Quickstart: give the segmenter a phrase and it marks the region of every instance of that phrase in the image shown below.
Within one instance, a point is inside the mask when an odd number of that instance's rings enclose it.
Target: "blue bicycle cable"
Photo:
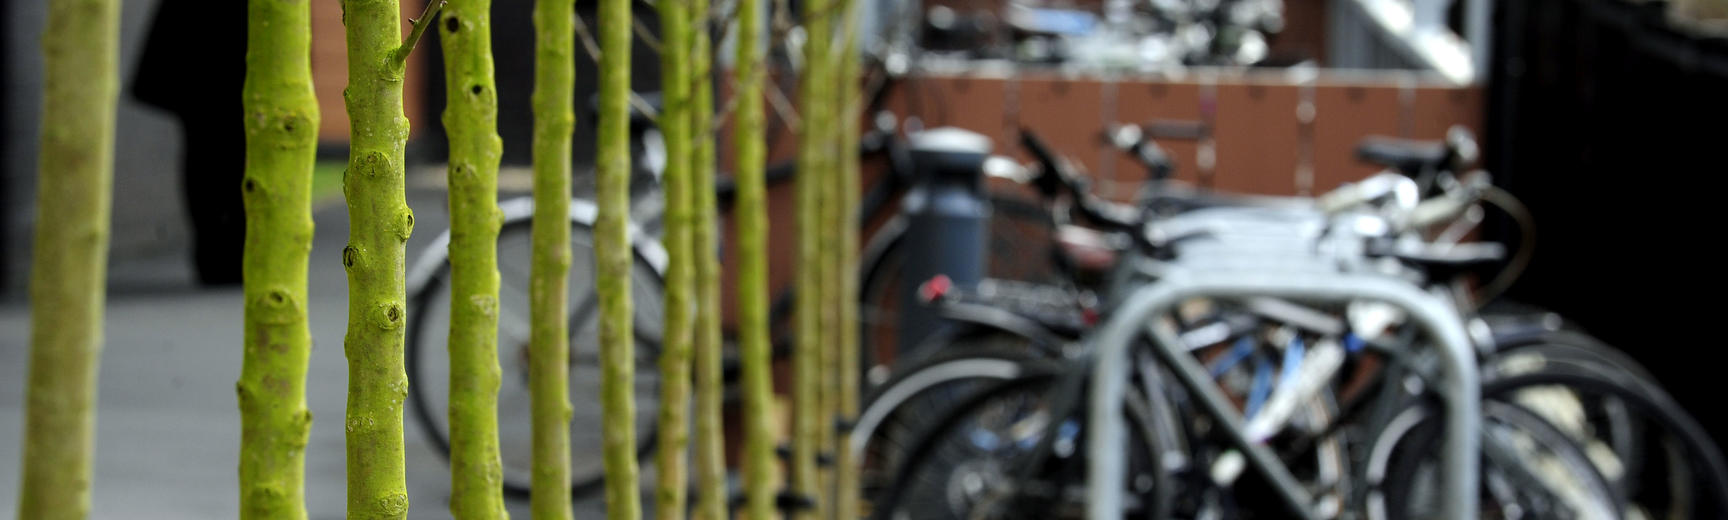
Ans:
[[[1213,363],[1209,370],[1213,378],[1218,378],[1252,354],[1254,350],[1254,343],[1252,337],[1244,334],[1234,345],[1231,350],[1224,356]]]

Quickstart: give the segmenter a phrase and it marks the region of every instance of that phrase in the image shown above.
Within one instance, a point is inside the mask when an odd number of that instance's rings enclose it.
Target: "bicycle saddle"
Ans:
[[[1369,136],[1360,141],[1356,149],[1356,157],[1362,161],[1387,167],[1412,177],[1441,169],[1450,157],[1451,152],[1443,141],[1405,139],[1380,136]]]

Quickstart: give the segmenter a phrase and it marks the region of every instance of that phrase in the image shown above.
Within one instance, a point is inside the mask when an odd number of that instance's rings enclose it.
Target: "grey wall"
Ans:
[[[179,184],[180,136],[175,119],[135,102],[129,94],[133,70],[157,0],[128,0],[123,3],[121,43],[121,101],[117,119],[110,264],[110,278],[118,285],[182,286],[190,283],[190,268],[187,262],[188,229],[182,209]],[[24,298],[29,268],[28,252],[33,228],[38,128],[41,114],[42,64],[40,40],[46,17],[46,0],[10,0],[0,3],[4,26],[0,26],[0,53],[4,53],[4,88],[0,88],[3,137],[0,141],[0,198],[1,254],[5,255],[4,272],[0,274],[0,299],[15,300]]]

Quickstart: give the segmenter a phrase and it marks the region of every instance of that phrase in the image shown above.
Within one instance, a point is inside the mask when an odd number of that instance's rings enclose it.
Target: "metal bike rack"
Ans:
[[[1088,425],[1087,517],[1091,520],[1119,520],[1122,514],[1125,459],[1118,451],[1124,440],[1124,420],[1119,412],[1127,384],[1130,350],[1136,335],[1148,328],[1154,332],[1154,350],[1197,395],[1201,403],[1225,419],[1222,426],[1254,465],[1268,469],[1267,475],[1306,517],[1313,517],[1313,502],[1268,447],[1248,441],[1243,433],[1241,419],[1202,367],[1176,340],[1173,332],[1156,320],[1184,300],[1197,297],[1235,298],[1265,296],[1298,300],[1340,302],[1365,299],[1381,301],[1404,308],[1416,322],[1429,331],[1441,353],[1438,390],[1445,406],[1445,444],[1442,450],[1442,517],[1464,519],[1478,511],[1479,386],[1475,355],[1466,327],[1455,310],[1444,300],[1407,281],[1376,273],[1351,273],[1317,267],[1324,263],[1297,261],[1288,269],[1209,268],[1178,263],[1159,273],[1160,280],[1132,292],[1097,331],[1092,351],[1095,357]]]

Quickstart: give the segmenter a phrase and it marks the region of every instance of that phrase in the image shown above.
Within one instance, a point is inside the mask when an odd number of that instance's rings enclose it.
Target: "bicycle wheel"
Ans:
[[[860,367],[866,389],[885,383],[892,374],[891,367],[902,349],[899,343],[899,317],[904,284],[902,274],[906,259],[902,238],[906,231],[906,218],[896,217],[880,228],[869,240],[862,252],[859,293]],[[1065,278],[1046,247],[1053,243],[1055,226],[1047,210],[1040,204],[1022,196],[1004,193],[991,193],[992,214],[987,255],[988,277],[1038,283],[1055,283]]]
[[[531,403],[528,384],[529,304],[531,222],[525,219],[508,223],[501,229],[498,246],[500,282],[498,355],[503,374],[498,397],[499,438],[505,491],[525,495],[530,488],[532,463]],[[599,391],[592,229],[582,224],[572,224],[572,267],[568,284],[570,348],[569,388],[573,412],[571,431],[571,467],[572,493],[580,495],[598,490],[602,481]],[[443,457],[449,458],[448,420],[449,360],[447,346],[450,304],[447,263],[411,300],[407,353],[411,403],[422,429]],[[652,450],[658,399],[658,375],[656,360],[659,347],[662,291],[662,281],[656,269],[639,257],[632,269],[632,297],[634,303],[638,453],[643,458]]]
[[[1085,481],[1083,414],[1067,412],[1074,403],[1063,403],[1055,390],[1063,381],[1055,374],[1043,372],[1003,381],[958,405],[919,438],[892,486],[873,502],[873,520],[969,519],[974,518],[1009,519],[1081,518],[1085,511],[1081,490]],[[1124,411],[1134,427],[1122,452],[1129,459],[1130,475],[1126,482],[1129,509],[1123,514],[1136,517],[1163,518],[1168,478],[1153,461],[1154,454],[1162,453],[1143,396],[1133,394]]]
[[[1523,406],[1498,400],[1483,401],[1481,511],[1465,512],[1480,518],[1504,518],[1615,519],[1623,515],[1614,491],[1584,451],[1561,430]],[[1364,512],[1369,519],[1397,519],[1422,517],[1442,508],[1437,504],[1439,475],[1435,454],[1440,451],[1440,423],[1432,402],[1410,407],[1389,423],[1372,444],[1365,471]]]
[[[1598,468],[1624,498],[1636,483],[1632,475],[1642,474],[1647,444],[1654,441],[1635,423],[1635,417],[1624,400],[1611,396],[1601,396],[1589,399],[1560,386],[1521,389],[1510,395],[1511,399],[1530,408],[1564,431],[1588,451],[1597,454]],[[1590,366],[1628,381],[1654,386],[1653,379],[1644,368],[1623,354],[1580,333],[1563,331],[1547,335],[1540,343],[1523,344],[1497,351],[1484,364],[1483,379],[1491,381],[1537,371],[1548,366]]]
[[[1482,397],[1525,404],[1539,415],[1549,420],[1588,452],[1597,469],[1606,476],[1616,496],[1625,502],[1627,513],[1650,518],[1701,518],[1728,515],[1728,465],[1708,434],[1658,386],[1618,364],[1604,362],[1599,352],[1581,351],[1576,345],[1545,345],[1518,349],[1503,357],[1491,358]],[[1532,364],[1532,355],[1539,355],[1540,364]]]
[[[853,449],[860,459],[861,482],[865,496],[872,496],[889,486],[917,437],[960,402],[995,382],[1019,376],[1029,370],[1024,364],[1040,358],[1025,338],[998,332],[985,332],[956,339],[946,344],[941,353],[915,362],[895,371],[894,377],[874,390],[866,400],[853,431]]]

